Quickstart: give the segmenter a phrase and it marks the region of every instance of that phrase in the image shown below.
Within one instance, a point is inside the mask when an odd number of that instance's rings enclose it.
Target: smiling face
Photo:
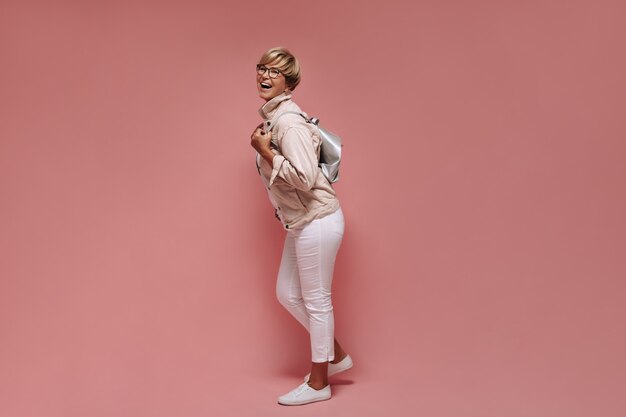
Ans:
[[[262,74],[257,73],[256,77],[258,93],[260,97],[267,101],[283,93],[287,88],[286,80],[283,74],[278,74],[276,78],[271,78],[269,69],[278,68],[275,61],[267,64],[262,64],[267,70]]]

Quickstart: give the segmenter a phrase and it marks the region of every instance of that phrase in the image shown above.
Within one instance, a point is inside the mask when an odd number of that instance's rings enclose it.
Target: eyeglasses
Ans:
[[[278,77],[281,73],[280,69],[274,68],[270,68],[263,66],[265,65],[257,64],[256,67],[257,74],[262,75],[264,75],[266,71],[269,71],[269,77],[274,79]]]

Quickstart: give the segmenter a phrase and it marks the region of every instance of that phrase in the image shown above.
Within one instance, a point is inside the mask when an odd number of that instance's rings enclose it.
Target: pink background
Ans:
[[[2,1],[0,9],[0,415],[8,417],[335,416],[565,417],[622,416],[626,414],[626,243],[625,8],[622,1],[245,1],[171,1],[42,2]],[[345,140],[342,180],[337,186],[348,224],[336,271],[334,293],[337,335],[355,360],[355,369],[332,380],[333,400],[295,409],[276,406],[276,397],[296,386],[309,367],[308,336],[274,299],[274,283],[283,237],[256,171],[248,136],[260,120],[253,67],[266,48],[284,44],[300,57],[305,75],[293,98]]]

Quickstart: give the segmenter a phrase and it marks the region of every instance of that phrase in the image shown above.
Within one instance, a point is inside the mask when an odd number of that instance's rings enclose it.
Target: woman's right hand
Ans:
[[[253,132],[251,136],[251,146],[267,161],[271,164],[274,156],[274,153],[271,151],[270,146],[272,135],[271,131],[267,133],[264,129],[263,124],[260,124]]]

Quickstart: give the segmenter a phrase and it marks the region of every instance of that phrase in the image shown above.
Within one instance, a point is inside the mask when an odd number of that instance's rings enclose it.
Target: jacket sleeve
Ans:
[[[280,147],[280,153],[273,158],[273,168],[269,183],[270,188],[276,179],[280,178],[297,189],[307,191],[311,189],[315,183],[318,173],[318,160],[313,140],[310,131],[303,127],[296,126],[288,128],[282,139]]]

